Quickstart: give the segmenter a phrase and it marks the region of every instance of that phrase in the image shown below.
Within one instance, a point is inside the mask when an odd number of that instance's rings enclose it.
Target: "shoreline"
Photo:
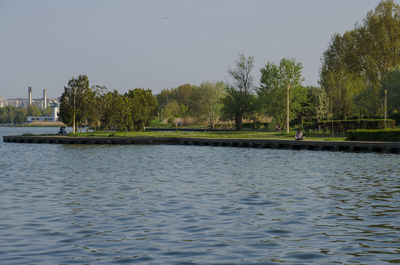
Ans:
[[[304,140],[300,141],[284,139],[262,139],[208,138],[182,137],[148,137],[144,136],[138,137],[78,137],[50,135],[10,135],[8,136],[3,136],[3,142],[10,143],[25,143],[48,144],[53,144],[100,145],[110,144],[115,145],[172,145],[233,147],[256,148],[285,149],[298,150],[333,151],[356,152],[400,153],[400,142],[372,142],[350,141],[326,141]]]

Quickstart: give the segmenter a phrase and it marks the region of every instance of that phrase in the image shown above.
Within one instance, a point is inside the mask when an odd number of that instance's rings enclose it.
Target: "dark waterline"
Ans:
[[[399,208],[400,198],[399,155],[386,154],[298,151],[286,150],[180,146],[96,146],[13,144],[0,142],[0,264],[111,264],[116,263],[163,264],[381,264],[400,263]],[[31,133],[54,133],[58,128],[0,128],[0,135]]]

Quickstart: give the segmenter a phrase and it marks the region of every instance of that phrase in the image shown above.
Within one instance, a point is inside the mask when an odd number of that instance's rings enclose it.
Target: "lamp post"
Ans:
[[[76,102],[76,98],[75,87],[73,87],[73,134],[76,134],[76,115],[75,111],[76,112],[75,108]]]
[[[386,130],[387,124],[386,126],[387,114],[387,95],[388,91],[386,88],[384,91],[385,96],[384,103],[384,127]]]
[[[286,133],[289,134],[290,129],[289,122],[290,116],[289,118],[290,104],[290,85],[288,85],[287,90],[287,108],[286,123],[287,127],[286,125]]]
[[[332,114],[331,118],[331,122],[332,136],[334,139],[334,128],[333,113],[333,100],[331,100],[331,116]]]

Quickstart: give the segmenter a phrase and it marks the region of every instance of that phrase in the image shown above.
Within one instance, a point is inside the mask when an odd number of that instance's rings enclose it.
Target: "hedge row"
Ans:
[[[389,118],[395,120],[396,124],[400,124],[400,113],[397,113],[389,115]]]
[[[355,117],[350,117],[349,120],[366,119],[384,119],[384,116],[371,116],[367,117],[353,116]],[[389,114],[387,118],[395,120],[396,125],[397,124],[400,124],[400,113],[392,113],[394,114]]]
[[[399,142],[400,140],[400,129],[396,129],[376,130],[364,130],[360,129],[358,130],[350,130],[346,132],[346,136],[347,140],[354,141],[382,141]]]
[[[310,123],[304,123],[304,130],[317,130],[321,129],[324,133],[332,130],[332,122],[333,124],[333,128],[335,133],[344,134],[349,130],[366,129],[385,129],[385,119],[359,119],[357,120],[336,120],[332,121],[326,120],[320,122]],[[386,128],[395,128],[395,121],[391,119],[386,119]]]
[[[247,129],[260,129],[261,127],[268,128],[269,123],[257,122],[251,122],[247,123],[243,123],[242,125],[242,128]]]

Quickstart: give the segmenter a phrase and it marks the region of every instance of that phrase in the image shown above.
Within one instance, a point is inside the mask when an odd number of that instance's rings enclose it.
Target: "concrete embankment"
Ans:
[[[163,137],[79,137],[57,136],[17,136],[3,136],[3,141],[13,143],[34,143],[57,144],[124,144],[155,145],[185,145],[208,146],[248,147],[253,148],[266,148],[283,149],[306,150],[338,151],[359,152],[373,152],[396,153],[400,153],[400,143],[394,142],[360,142],[340,141],[336,142],[322,141],[302,141],[288,140],[266,139],[217,139],[195,138]]]

